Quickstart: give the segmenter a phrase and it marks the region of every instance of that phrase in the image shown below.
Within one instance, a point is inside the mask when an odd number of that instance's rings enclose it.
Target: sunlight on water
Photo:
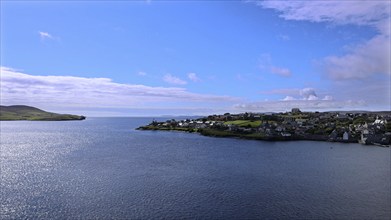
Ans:
[[[207,137],[179,132],[137,131],[133,129],[152,120],[147,118],[90,118],[85,121],[53,122],[1,122],[1,219],[62,219],[100,219],[119,218],[142,219],[176,219],[180,218],[223,219],[263,218],[330,219],[390,219],[390,148],[347,144],[312,142],[287,142],[281,143]]]

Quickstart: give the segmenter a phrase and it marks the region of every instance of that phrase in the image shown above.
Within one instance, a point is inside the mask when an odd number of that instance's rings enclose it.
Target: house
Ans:
[[[335,129],[330,133],[329,138],[329,140],[332,141],[336,141],[338,137],[338,133],[336,129]]]
[[[367,129],[363,129],[361,132],[361,137],[359,142],[363,144],[366,144],[367,142],[367,141],[369,134],[369,130]]]
[[[347,141],[349,138],[349,134],[346,130],[343,134],[343,140]]]
[[[388,123],[384,120],[382,120],[377,117],[375,121],[374,120],[374,124],[385,124]]]

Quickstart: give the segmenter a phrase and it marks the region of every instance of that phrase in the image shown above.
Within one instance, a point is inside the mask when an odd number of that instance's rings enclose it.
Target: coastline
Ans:
[[[173,127],[161,127],[153,126],[147,125],[149,126],[141,126],[135,129],[138,130],[163,131],[175,131],[191,133],[196,133],[204,136],[226,138],[237,138],[251,140],[257,140],[274,142],[295,141],[315,141],[326,142],[349,143],[361,143],[357,140],[330,140],[329,136],[323,135],[319,135],[309,136],[311,135],[300,136],[296,135],[287,137],[281,136],[271,136],[260,134],[252,133],[246,134],[227,131],[223,131],[215,129],[206,128],[202,129],[187,128]],[[385,147],[390,147],[389,145],[371,144],[370,145]]]
[[[73,118],[66,118],[68,117],[62,118],[45,118],[29,119],[0,119],[0,121],[81,121],[86,119],[86,117],[84,116],[79,116],[81,117]]]
[[[80,115],[66,114],[62,114],[50,112],[45,111],[35,107],[24,105],[20,105],[4,106],[0,105],[0,121],[65,121],[78,120],[82,120],[86,119],[86,116]]]
[[[234,114],[226,113],[223,115],[211,115],[196,119],[177,120],[173,119],[160,122],[153,120],[147,125],[139,127],[138,130],[173,130],[189,132],[196,132],[204,136],[225,137],[233,137],[247,139],[270,141],[284,141],[305,140],[329,142],[352,143],[390,147],[391,143],[391,112],[347,112],[343,113],[337,112],[302,112],[296,108],[290,112],[270,113],[244,113]]]

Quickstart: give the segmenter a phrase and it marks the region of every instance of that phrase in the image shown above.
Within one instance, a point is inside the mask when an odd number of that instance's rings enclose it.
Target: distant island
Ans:
[[[34,107],[23,105],[1,106],[0,104],[0,121],[20,120],[39,121],[52,121],[75,120],[83,120],[87,117],[82,116],[67,114],[60,114],[49,112],[44,111],[40,109]]]
[[[391,143],[391,111],[377,112],[302,112],[299,108],[294,108],[291,112],[279,113],[250,113],[234,114],[226,113],[223,115],[212,115],[197,119],[189,119],[177,121],[173,119],[162,122],[153,121],[148,125],[137,128],[139,130],[172,130],[190,132],[196,132],[202,135],[220,137],[236,137],[240,138],[273,141],[306,140],[338,142],[353,143],[371,144],[390,147]]]

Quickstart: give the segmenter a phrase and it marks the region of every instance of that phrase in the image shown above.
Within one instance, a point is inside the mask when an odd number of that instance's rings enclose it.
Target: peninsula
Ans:
[[[40,109],[34,107],[22,105],[14,105],[10,106],[0,106],[0,121],[20,120],[41,121],[52,121],[75,120],[83,120],[87,117],[82,116],[67,114],[60,114],[49,112],[44,111]]]
[[[197,119],[189,119],[177,121],[173,119],[162,122],[153,121],[148,125],[137,128],[139,130],[173,130],[189,132],[196,132],[202,135],[220,137],[236,137],[240,138],[273,141],[306,140],[338,142],[370,144],[385,146],[391,146],[391,111],[377,112],[303,112],[294,107],[291,112],[279,113],[250,113],[234,114],[226,113],[223,115],[212,115]]]

